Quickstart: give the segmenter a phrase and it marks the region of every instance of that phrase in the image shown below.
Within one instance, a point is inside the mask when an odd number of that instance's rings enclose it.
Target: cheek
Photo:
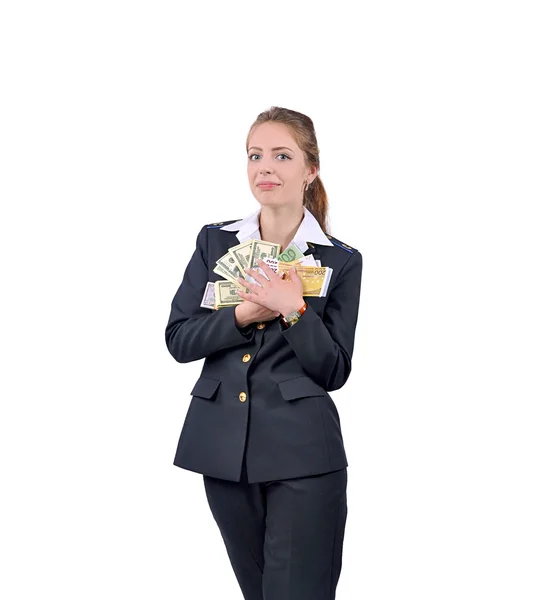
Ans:
[[[300,179],[297,174],[296,174],[292,171],[284,173],[284,181],[287,187],[298,187]]]
[[[250,176],[251,175],[256,173],[258,169],[258,162],[256,161],[249,161],[247,164],[247,172]]]

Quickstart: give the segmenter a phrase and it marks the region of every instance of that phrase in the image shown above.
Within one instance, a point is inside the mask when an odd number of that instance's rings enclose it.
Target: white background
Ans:
[[[258,208],[246,180],[245,135],[257,114],[275,104],[303,112],[314,120],[321,152],[321,174],[330,200],[331,234],[363,252],[364,264],[361,305],[351,378],[333,397],[339,409],[349,461],[349,512],[338,600],[558,599],[560,595],[559,382],[560,349],[559,236],[559,23],[551,2],[229,2],[12,2],[0,8],[0,164],[2,280],[1,339],[2,346],[0,439],[2,482],[0,595],[7,599],[242,599],[219,533],[208,508],[200,476],[171,465],[179,433],[202,362],[178,365],[165,348],[164,331],[173,297],[203,224],[244,217]]]

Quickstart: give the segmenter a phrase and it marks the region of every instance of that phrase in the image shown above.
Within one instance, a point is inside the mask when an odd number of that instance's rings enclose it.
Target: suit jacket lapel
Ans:
[[[304,256],[307,256],[312,254],[315,259],[319,259],[320,261],[321,255],[320,257],[321,249],[321,245],[315,244],[316,243],[307,242],[308,246],[309,246],[307,250],[304,252]]]

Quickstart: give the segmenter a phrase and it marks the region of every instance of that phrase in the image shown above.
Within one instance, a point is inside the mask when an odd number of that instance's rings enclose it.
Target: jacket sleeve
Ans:
[[[303,368],[313,380],[327,391],[339,389],[344,385],[350,374],[354,342],[359,306],[362,269],[362,255],[356,249],[344,265],[330,293],[321,318],[310,305],[297,322],[283,331],[283,335],[293,349]]]
[[[181,283],[172,301],[170,314],[165,333],[165,341],[170,354],[181,364],[204,358],[218,351],[247,343],[255,336],[254,328],[248,327],[242,329],[237,326],[234,314],[235,306],[227,307],[217,310],[210,310],[200,306],[208,279],[208,230],[205,225],[197,235],[196,248],[187,266]]]

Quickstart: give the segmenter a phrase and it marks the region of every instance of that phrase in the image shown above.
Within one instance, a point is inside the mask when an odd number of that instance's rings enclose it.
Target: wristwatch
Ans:
[[[307,309],[307,302],[304,301],[303,306],[299,309],[290,313],[284,317],[282,317],[282,320],[285,325],[289,327],[296,323]]]

